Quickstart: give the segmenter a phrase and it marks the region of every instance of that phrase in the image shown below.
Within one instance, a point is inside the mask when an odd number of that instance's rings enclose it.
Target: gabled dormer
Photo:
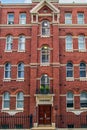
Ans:
[[[59,23],[59,13],[60,13],[59,9],[50,2],[47,1],[49,0],[44,0],[42,1],[35,6],[30,12],[31,14],[31,20],[32,18],[31,22],[33,23],[37,23],[41,21],[40,20],[47,18],[51,20],[50,22],[55,23]]]

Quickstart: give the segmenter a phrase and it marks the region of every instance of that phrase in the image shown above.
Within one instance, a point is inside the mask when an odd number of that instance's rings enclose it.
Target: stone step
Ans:
[[[56,130],[56,128],[54,127],[42,126],[38,126],[40,127],[33,127],[32,130]]]

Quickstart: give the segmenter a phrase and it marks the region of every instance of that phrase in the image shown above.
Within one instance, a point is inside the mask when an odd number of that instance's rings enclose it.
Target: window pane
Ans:
[[[5,66],[5,78],[10,78],[11,76],[11,64],[9,63],[8,62]]]
[[[14,24],[14,13],[9,13],[8,16],[8,24]]]
[[[22,63],[21,62],[18,66],[18,78],[24,78],[24,64]]]
[[[78,41],[79,50],[84,50],[85,48],[85,40],[84,36],[79,36]]]
[[[12,50],[13,37],[12,36],[8,36],[6,40],[6,50],[10,50],[8,51]]]
[[[49,77],[47,75],[43,75],[41,78],[41,86],[45,86],[43,87],[49,86]]]
[[[41,62],[44,63],[49,63],[49,48],[45,46],[45,48],[44,46],[41,50]]]
[[[20,36],[19,39],[19,49],[20,51],[24,51],[25,49],[25,36]]]
[[[65,24],[72,24],[72,14],[70,13],[66,13],[65,16]]]
[[[42,24],[42,35],[47,36],[51,35],[50,34],[50,29],[49,22],[47,21],[43,21]]]
[[[68,77],[73,77],[73,67],[72,63],[68,63],[66,68],[67,70],[66,69],[67,73],[66,72],[67,76]]]
[[[72,42],[72,36],[67,36],[66,39],[66,50],[72,50],[73,49]]]
[[[21,13],[20,16],[20,24],[26,24],[26,13]]]
[[[84,24],[84,14],[82,13],[78,13],[78,17],[77,20],[78,24]]]
[[[86,64],[84,63],[80,63],[80,77],[86,77]]]

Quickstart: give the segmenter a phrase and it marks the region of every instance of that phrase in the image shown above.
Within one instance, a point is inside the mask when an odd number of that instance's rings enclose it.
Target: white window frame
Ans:
[[[14,13],[8,13],[7,16],[7,24],[12,25],[10,24],[14,24]],[[9,18],[9,15],[13,15],[13,18]]]
[[[74,94],[71,92],[67,92],[66,99],[66,108],[69,109],[73,109],[74,107]],[[72,101],[73,107],[67,107],[68,101]],[[68,93],[72,93],[73,94],[73,98],[68,98],[67,95],[68,97]]]
[[[13,39],[13,36],[12,35],[8,35],[6,38],[6,44],[5,51],[8,52],[12,52]],[[9,40],[8,41],[8,39],[9,39]],[[10,49],[9,50],[9,48],[10,48]]]
[[[84,24],[84,17],[84,13],[78,13],[77,16],[77,24]],[[79,16],[82,15],[83,17],[80,18]]]
[[[24,35],[21,35],[19,36],[19,40],[18,40],[18,52],[25,52],[25,42],[26,42],[25,36]],[[20,41],[20,39],[24,40],[24,41]],[[21,45],[23,48],[21,48]],[[23,39],[22,38],[23,38]]]
[[[65,40],[66,46],[66,51],[71,51],[69,52],[73,51],[73,42],[72,35],[67,35]],[[68,39],[69,39],[69,40],[68,41]]]
[[[4,67],[4,79],[7,80],[11,80],[11,64],[9,62],[5,64]],[[9,64],[10,65],[10,69],[8,70],[6,70],[6,65]],[[7,77],[5,76],[7,71],[8,72],[10,73],[10,77]]]
[[[80,52],[85,52],[86,50],[85,40],[85,36],[83,35],[79,35],[78,38],[78,48]],[[83,38],[83,40],[82,42],[80,38]],[[83,45],[83,49],[82,47]]]
[[[50,25],[49,21],[45,20],[43,22],[42,20],[41,27],[41,36],[44,37],[49,37],[50,35]],[[43,32],[44,29],[44,34]],[[43,27],[43,25],[44,25],[44,26]]]
[[[18,66],[17,68],[17,80],[20,81],[24,81],[24,77],[20,77],[18,76],[19,72],[19,68]],[[19,64],[23,64],[24,66],[24,64],[25,63],[21,62],[17,65],[19,66]],[[21,71],[25,74],[24,72],[26,70],[24,69]]]
[[[26,13],[20,13],[19,18],[19,24],[26,24],[26,20]],[[24,18],[22,18],[20,17],[23,15],[25,16]]]
[[[5,92],[4,94],[3,92],[2,101],[2,110],[9,110],[10,108],[10,96],[9,92]],[[9,95],[9,99],[5,99],[4,97],[5,93],[8,93]],[[5,103],[5,102],[9,102],[9,107],[4,107]]]
[[[83,100],[87,101],[87,97],[85,98],[86,97],[81,97],[81,94],[80,95],[80,107],[81,109],[85,109],[86,108],[87,110],[87,107],[82,107],[81,104],[81,100],[85,101]],[[87,96],[87,92],[81,92],[81,93],[85,93]]]
[[[48,46],[42,46],[40,55],[41,59],[40,57],[41,65],[45,65],[43,66],[48,65],[49,65],[50,61],[50,50]],[[49,58],[48,59],[46,62],[43,62],[43,58],[42,60],[43,55]],[[45,51],[46,48],[46,53]],[[47,58],[46,57],[46,59],[47,59]]]
[[[16,110],[23,110],[24,109],[24,96],[23,92],[18,92],[16,96]],[[23,99],[18,99],[18,97],[17,97],[19,93],[22,93],[23,95]],[[23,107],[18,107],[18,102],[22,102],[23,106]]]
[[[45,87],[46,86],[49,86],[50,89],[50,79],[48,75],[47,74],[43,74],[40,79],[40,85],[41,87],[43,83],[41,81],[42,77],[45,76],[46,76],[45,80],[47,80],[46,78],[48,78],[49,82],[47,84],[47,81],[44,82]]]
[[[65,13],[65,24],[72,24],[72,13]]]

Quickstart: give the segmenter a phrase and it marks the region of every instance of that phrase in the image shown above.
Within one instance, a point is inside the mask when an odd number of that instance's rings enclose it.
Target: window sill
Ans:
[[[3,112],[8,113],[8,114],[13,116],[14,115],[17,113],[22,112],[23,112],[24,109],[20,110],[14,110],[6,109],[2,109],[1,112]]]
[[[66,52],[73,52],[73,50],[69,49],[71,50],[66,49]]]
[[[41,35],[41,37],[45,38],[50,37],[50,35]]]
[[[77,51],[81,52],[86,52],[86,50],[84,49],[80,50]]]
[[[24,78],[19,78],[15,81],[22,81],[20,82],[24,81]]]
[[[3,52],[12,52],[12,50],[6,50]]]
[[[18,52],[25,52],[25,50],[18,50]]]
[[[11,78],[6,78],[2,80],[5,82],[10,82],[11,80]]]
[[[50,63],[41,63],[40,66],[50,66]]]
[[[87,77],[80,77],[80,81],[87,81]]]
[[[66,81],[74,81],[74,77],[66,77]]]

